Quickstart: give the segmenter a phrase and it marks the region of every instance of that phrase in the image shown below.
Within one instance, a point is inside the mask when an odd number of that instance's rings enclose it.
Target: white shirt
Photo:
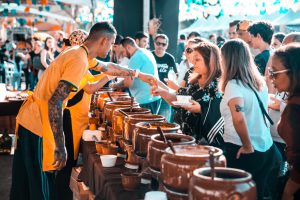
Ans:
[[[244,102],[244,114],[247,128],[251,143],[254,149],[261,152],[265,152],[272,146],[273,142],[271,136],[269,127],[266,126],[264,118],[257,99],[253,91],[248,87],[244,86],[241,82],[238,85],[237,80],[231,80],[226,84],[224,95],[220,105],[220,110],[225,122],[224,131],[223,137],[225,142],[232,143],[237,145],[242,146],[242,143],[240,138],[234,127],[232,117],[228,103],[231,99],[236,98],[243,98]],[[268,93],[266,84],[264,84],[263,90],[257,92],[260,98],[263,103],[266,110],[267,110],[268,100]]]

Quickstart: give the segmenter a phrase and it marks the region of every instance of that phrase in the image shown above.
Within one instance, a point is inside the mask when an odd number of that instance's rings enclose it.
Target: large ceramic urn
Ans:
[[[189,186],[189,200],[200,200],[204,199],[215,200],[256,200],[256,187],[254,182],[250,173],[242,170],[231,168],[216,167],[214,170],[215,174],[213,180],[210,173],[212,172],[211,168],[201,168],[194,170],[193,175],[190,181]]]
[[[170,123],[164,122],[140,122],[135,125],[135,128],[133,134],[133,147],[135,151],[135,152],[138,156],[145,157],[147,156],[148,144],[150,142],[151,138],[152,135],[159,134],[157,130],[158,125],[161,129],[162,129],[164,133],[178,133],[179,130],[180,132],[180,126],[177,124]]]
[[[109,96],[108,95],[108,91],[104,91],[100,92],[97,93],[99,93],[98,98],[98,106],[101,111],[103,111],[105,103],[105,99],[106,99],[106,101]],[[115,99],[121,97],[126,97],[130,98],[129,94],[125,92],[109,92],[109,93],[113,100],[117,100]]]
[[[165,117],[161,116],[162,115],[144,114],[138,114],[134,115],[130,115],[125,117],[124,120],[123,137],[127,143],[132,144],[133,130],[134,132],[135,126],[136,124],[140,122],[161,122],[165,121]]]
[[[125,116],[133,115],[138,114],[151,114],[151,110],[146,108],[133,108],[132,110],[129,108],[120,108],[115,110],[114,109],[113,116],[113,121],[112,125],[114,132],[115,135],[121,135],[123,134],[124,120]]]
[[[147,160],[149,164],[151,169],[160,172],[161,164],[161,158],[165,151],[165,150],[168,146],[164,141],[164,139],[158,134],[156,135],[151,136],[151,140],[148,144]],[[168,133],[170,134],[165,134],[166,139],[171,141],[174,145],[190,145],[195,144],[195,139],[191,136],[175,133]]]
[[[167,148],[161,158],[161,177],[164,184],[168,189],[182,193],[188,193],[188,187],[190,179],[192,176],[195,169],[211,165],[209,164],[210,158],[210,151],[214,152],[213,154],[214,164],[215,166],[224,167],[226,166],[226,159],[221,149],[210,146],[194,145],[179,145],[175,146],[174,145],[175,155],[170,148]]]
[[[112,126],[112,119],[114,110],[120,108],[130,108],[131,106],[131,101],[118,101],[114,102],[109,102],[105,104],[104,108],[103,117],[103,121],[107,121],[105,122],[110,126]],[[136,102],[133,103],[133,108],[138,108],[139,106],[140,105]]]

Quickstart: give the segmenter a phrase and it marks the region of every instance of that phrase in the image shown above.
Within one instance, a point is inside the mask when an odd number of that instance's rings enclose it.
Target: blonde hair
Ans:
[[[254,63],[250,50],[247,44],[243,40],[237,39],[233,39],[225,42],[221,49],[222,56],[223,62],[222,71],[222,75],[220,83],[220,89],[223,93],[227,84],[231,79],[236,79],[239,85],[240,81],[244,86],[248,87],[248,83],[253,89],[260,91],[263,87],[264,79],[260,74],[257,67]]]

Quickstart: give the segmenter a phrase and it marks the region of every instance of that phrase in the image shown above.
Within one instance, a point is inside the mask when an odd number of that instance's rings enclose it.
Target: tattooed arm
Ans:
[[[55,146],[54,156],[54,160],[53,164],[55,169],[60,170],[66,165],[67,157],[67,152],[65,146],[65,142],[63,130],[63,126],[62,107],[63,102],[68,96],[72,89],[72,87],[68,84],[64,82],[59,82],[59,83],[55,91],[50,99],[49,98],[48,105],[48,111],[49,119],[54,138],[56,147]]]
[[[98,65],[92,69],[98,71],[99,71],[109,75],[116,76],[128,76],[132,77],[131,81],[132,81],[136,73],[136,70],[128,69],[116,64],[110,62],[108,63],[103,62],[98,60]],[[139,71],[138,78],[147,83],[151,85],[156,85],[156,80],[154,76],[149,74],[146,74]],[[132,84],[128,78],[128,83],[125,83],[125,85],[129,85]]]
[[[89,83],[83,88],[86,93],[91,94],[97,91],[103,87],[109,80],[108,76],[103,77],[101,80],[100,80],[94,83]]]
[[[228,103],[231,113],[234,127],[240,138],[242,143],[242,147],[240,149],[237,154],[237,158],[241,157],[240,156],[240,154],[245,154],[254,152],[254,150],[252,146],[248,131],[244,114],[244,100],[245,99],[237,97],[239,98],[235,98],[231,99]]]

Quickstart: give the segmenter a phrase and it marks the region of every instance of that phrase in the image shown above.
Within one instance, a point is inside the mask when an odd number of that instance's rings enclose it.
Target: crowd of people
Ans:
[[[169,40],[166,34],[151,36],[143,32],[138,32],[134,38],[118,35],[114,27],[106,22],[96,23],[88,33],[82,30],[74,31],[67,40],[62,34],[58,34],[56,39],[49,37],[43,42],[36,40],[27,43],[27,52],[12,54],[11,60],[17,64],[18,56],[23,67],[26,80],[26,88],[34,91],[23,104],[17,117],[17,125],[18,141],[14,159],[11,196],[12,199],[71,199],[72,194],[68,187],[71,170],[77,158],[79,143],[82,132],[88,125],[89,95],[98,90],[106,84],[115,89],[128,91],[142,107],[150,109],[152,113],[164,115],[168,121],[178,123],[183,133],[193,136],[198,144],[215,146],[223,149],[227,160],[227,166],[244,170],[251,173],[257,189],[257,199],[293,199],[300,188],[300,147],[298,143],[300,98],[300,43],[300,33],[274,33],[274,28],[271,23],[263,21],[253,22],[245,20],[229,23],[229,40],[212,35],[208,39],[202,38],[198,32],[192,32],[186,37],[181,35],[178,44],[177,54],[173,56],[167,52]],[[177,95],[187,95],[192,97],[190,104],[179,106],[173,104],[177,99]],[[1,48],[1,66],[6,60],[7,44]],[[172,81],[168,75],[170,71],[176,73],[176,79]],[[149,51],[149,42],[153,37],[154,51]]]

